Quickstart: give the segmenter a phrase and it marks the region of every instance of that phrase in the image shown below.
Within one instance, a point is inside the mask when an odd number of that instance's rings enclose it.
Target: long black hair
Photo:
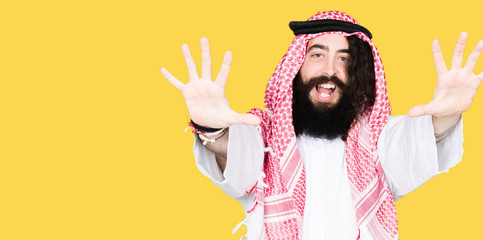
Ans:
[[[349,83],[353,86],[348,90],[348,94],[353,100],[356,117],[360,117],[368,108],[374,105],[376,94],[374,64],[374,59],[370,45],[356,36],[355,35],[347,37],[349,45],[349,53],[351,58],[347,66],[347,72],[349,79]]]

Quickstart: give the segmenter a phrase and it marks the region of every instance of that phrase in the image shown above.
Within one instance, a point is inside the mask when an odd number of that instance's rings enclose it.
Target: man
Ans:
[[[461,114],[468,109],[483,77],[483,72],[476,76],[472,71],[483,48],[483,40],[479,43],[462,68],[462,57],[467,34],[461,32],[454,54],[451,69],[447,70],[437,41],[432,42],[438,82],[433,99],[429,104],[413,107],[406,116],[389,117],[390,110],[383,67],[377,50],[371,41],[371,33],[346,14],[334,11],[318,13],[305,22],[292,22],[290,26],[296,36],[268,83],[265,99],[265,111],[254,109],[248,114],[239,114],[230,109],[224,91],[231,60],[231,53],[227,52],[216,80],[212,81],[208,41],[204,37],[201,41],[202,53],[202,78],[198,77],[197,71],[187,46],[182,47],[190,75],[190,82],[184,85],[164,69],[160,69],[164,76],[183,93],[192,120],[191,125],[196,134],[194,150],[198,168],[226,193],[241,202],[246,210],[247,239],[398,239],[397,221],[394,200],[410,192],[435,175],[457,164],[462,156],[462,127]]]

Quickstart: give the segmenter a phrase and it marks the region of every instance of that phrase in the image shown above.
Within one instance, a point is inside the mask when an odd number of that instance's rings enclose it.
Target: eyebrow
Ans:
[[[318,44],[315,44],[311,46],[307,51],[308,52],[310,52],[312,49],[317,48],[323,50],[329,51],[329,48],[327,46]],[[349,50],[347,49],[340,49],[335,52],[342,53],[349,53]]]

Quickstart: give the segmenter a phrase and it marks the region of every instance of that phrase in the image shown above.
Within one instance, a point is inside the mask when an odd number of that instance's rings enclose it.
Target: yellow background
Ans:
[[[226,92],[232,107],[242,113],[253,107],[262,107],[265,84],[293,38],[287,23],[292,20],[303,20],[320,10],[339,10],[349,13],[374,34],[374,42],[379,49],[384,63],[394,115],[405,114],[410,107],[429,101],[436,83],[431,50],[431,39],[439,38],[448,63],[460,30],[470,32],[465,57],[483,37],[480,1],[363,1],[246,1],[2,1],[0,9],[0,239],[238,239],[245,227],[232,237],[231,229],[244,218],[241,206],[225,195],[197,171],[192,152],[192,134],[183,132],[189,118],[181,94],[160,75],[159,68],[164,66],[180,79],[186,82],[188,73],[179,47],[184,43],[190,44],[195,60],[200,63],[199,40],[203,35],[209,38],[212,49],[214,72],[218,71],[224,51],[232,50],[234,59]],[[483,100],[480,90],[471,109],[464,115],[465,153],[462,162],[447,174],[441,174],[398,202],[400,237],[404,239],[481,239],[483,208],[481,202],[481,137],[483,133],[481,126]],[[479,60],[475,72],[483,72],[483,59]]]

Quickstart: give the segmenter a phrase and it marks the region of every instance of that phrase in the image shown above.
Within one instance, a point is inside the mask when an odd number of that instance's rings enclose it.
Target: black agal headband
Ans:
[[[367,35],[372,40],[372,35],[369,30],[359,25],[344,21],[339,20],[327,19],[322,20],[302,21],[293,21],[289,23],[289,28],[293,31],[295,35],[304,34],[308,34],[324,32],[335,31],[340,31],[348,33],[361,32]]]

